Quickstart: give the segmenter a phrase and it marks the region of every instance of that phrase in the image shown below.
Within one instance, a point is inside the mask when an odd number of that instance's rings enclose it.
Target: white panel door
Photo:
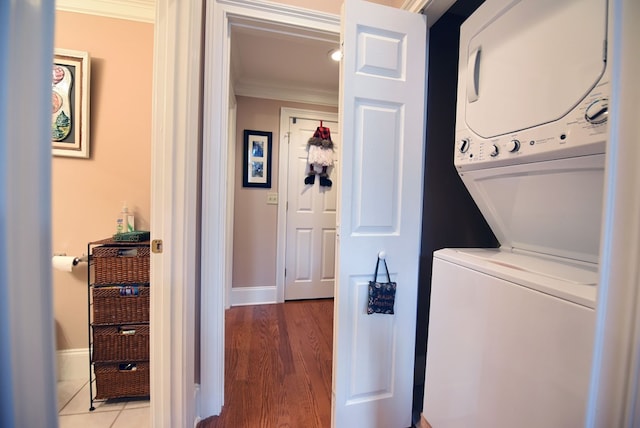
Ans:
[[[339,180],[337,164],[337,155],[334,151],[335,166],[327,169],[332,186],[320,186],[318,174],[313,185],[305,184],[304,180],[309,170],[307,159],[307,143],[320,124],[319,120],[289,118],[289,173],[287,203],[287,236],[285,270],[285,300],[323,298],[333,297],[335,282],[336,191],[336,187]],[[329,128],[334,146],[339,144],[339,134],[338,123],[334,121],[323,121],[323,126]]]
[[[346,0],[342,15],[344,59],[341,66],[341,115],[342,143],[339,148],[343,175],[338,191],[338,244],[333,376],[333,426],[338,428],[359,427],[401,428],[411,426],[417,290],[421,225],[424,141],[424,111],[426,47],[426,21],[424,16],[359,0]],[[394,315],[367,314],[368,282],[373,276],[378,251],[385,251],[392,280],[398,282]]]

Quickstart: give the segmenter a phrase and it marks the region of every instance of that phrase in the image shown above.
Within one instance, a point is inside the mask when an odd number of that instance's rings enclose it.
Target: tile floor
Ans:
[[[61,381],[57,383],[58,400],[59,428],[142,428],[151,426],[150,404],[149,399],[124,399],[101,401],[94,401],[95,411],[89,411],[90,404],[88,380],[73,380],[69,381]]]

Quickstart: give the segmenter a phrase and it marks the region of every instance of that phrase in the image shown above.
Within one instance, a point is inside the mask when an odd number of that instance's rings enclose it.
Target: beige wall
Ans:
[[[267,205],[266,201],[268,192],[277,192],[278,184],[280,125],[280,108],[285,107],[332,112],[336,112],[338,108],[243,97],[237,97],[237,126],[236,163],[234,219],[233,266],[233,287],[275,286],[276,264],[277,205]],[[272,132],[273,136],[272,169],[272,185],[271,189],[259,188],[242,188],[242,167],[243,135],[245,129]],[[284,203],[284,198],[280,196],[280,203]]]
[[[53,252],[79,256],[87,252],[87,242],[109,237],[114,233],[116,217],[124,200],[135,213],[137,229],[149,230],[150,202],[151,92],[152,84],[153,24],[64,12],[56,12],[55,47],[89,52],[91,58],[90,159],[52,157],[52,208]],[[87,264],[82,264],[71,273],[53,270],[54,313],[57,349],[87,348],[87,287],[86,282]]]

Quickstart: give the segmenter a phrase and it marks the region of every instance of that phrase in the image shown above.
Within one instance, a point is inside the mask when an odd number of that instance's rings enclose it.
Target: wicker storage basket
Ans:
[[[146,396],[150,396],[150,389],[149,362],[139,362],[135,363],[97,363],[93,366],[96,378],[96,399],[127,397]]]
[[[149,360],[149,324],[143,325],[109,326],[93,326],[93,351],[92,358],[94,362],[129,361],[145,361]]]
[[[134,287],[134,293],[129,293],[132,287],[110,286],[108,287],[93,287],[92,291],[93,305],[93,324],[109,324],[142,323],[149,322],[150,292],[150,288],[146,286]]]
[[[149,253],[149,246],[100,246],[94,248],[92,252],[92,257],[95,267],[95,284],[112,284],[135,283],[149,283],[149,270],[150,266]]]

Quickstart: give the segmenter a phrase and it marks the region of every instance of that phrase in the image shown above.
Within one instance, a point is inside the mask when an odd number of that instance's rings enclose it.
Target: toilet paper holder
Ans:
[[[79,263],[83,262],[87,262],[89,261],[89,257],[88,255],[84,255],[80,257],[74,257],[73,264],[73,266],[77,266]],[[67,256],[67,254],[65,253],[54,253],[53,256]]]

